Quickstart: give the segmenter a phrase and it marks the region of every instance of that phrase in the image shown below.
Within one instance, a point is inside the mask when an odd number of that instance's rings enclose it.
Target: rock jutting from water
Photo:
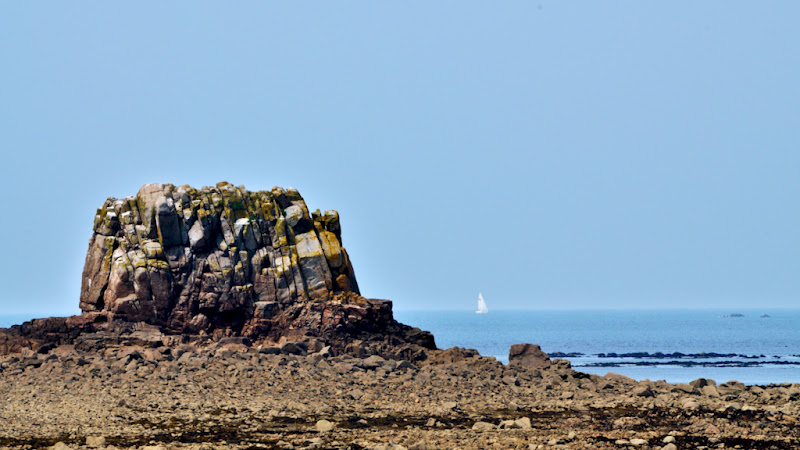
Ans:
[[[24,339],[5,338],[5,347],[26,346],[24,342],[62,344],[78,338],[100,340],[135,331],[212,338],[240,337],[258,341],[302,341],[314,351],[330,345],[334,352],[369,353],[415,352],[435,348],[432,334],[397,323],[393,318],[391,301],[361,297],[349,255],[342,245],[339,215],[335,210],[310,212],[299,192],[294,188],[252,192],[223,181],[212,187],[197,188],[167,184],[145,184],[134,197],[108,198],[97,211],[83,271],[80,299],[81,316],[36,320],[11,333]]]

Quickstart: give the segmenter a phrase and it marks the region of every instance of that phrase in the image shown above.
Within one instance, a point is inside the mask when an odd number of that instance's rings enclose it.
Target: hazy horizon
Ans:
[[[312,210],[337,209],[341,216],[343,244],[349,252],[363,296],[393,300],[396,309],[471,309],[482,291],[490,309],[558,309],[795,308],[800,296],[800,126],[799,3],[760,4],[713,1],[692,4],[510,2],[499,5],[476,2],[305,4],[274,4],[246,1],[226,5],[203,1],[184,4],[53,3],[46,8],[18,1],[0,5],[0,57],[7,62],[0,76],[0,144],[6,156],[0,170],[5,199],[0,230],[5,237],[0,312],[78,311],[81,273],[96,208],[109,196],[135,195],[141,185],[157,181],[201,187],[225,180],[252,190],[296,186]]]

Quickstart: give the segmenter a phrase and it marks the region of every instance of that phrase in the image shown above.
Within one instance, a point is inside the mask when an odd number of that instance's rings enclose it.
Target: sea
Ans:
[[[671,383],[687,382],[700,378],[713,379],[719,383],[734,380],[753,385],[800,383],[800,309],[760,309],[754,310],[596,310],[570,311],[493,310],[485,314],[477,314],[473,311],[395,310],[394,315],[400,322],[433,332],[438,348],[460,347],[476,349],[481,355],[493,357],[504,363],[508,362],[509,346],[519,343],[538,344],[547,354],[569,360],[575,370],[602,375],[610,371],[637,379],[664,380]],[[0,315],[0,327],[8,327],[42,315],[30,314]]]
[[[800,309],[761,309],[757,310],[598,310],[566,311],[492,310],[484,315],[471,311],[396,310],[394,316],[400,322],[433,332],[438,348],[461,347],[477,349],[481,355],[493,357],[507,364],[509,348],[512,344],[525,343],[538,344],[548,354],[570,361],[574,369],[587,373],[604,374],[610,372],[626,375],[638,380],[665,380],[671,383],[684,383],[700,378],[712,379],[719,383],[735,380],[748,384],[762,385],[784,383],[800,383]]]

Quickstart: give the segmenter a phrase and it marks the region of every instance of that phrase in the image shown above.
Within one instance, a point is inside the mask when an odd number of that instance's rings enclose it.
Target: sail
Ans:
[[[481,293],[479,293],[478,302],[478,308],[476,312],[477,313],[481,314],[482,313],[488,313],[488,308],[483,298]]]

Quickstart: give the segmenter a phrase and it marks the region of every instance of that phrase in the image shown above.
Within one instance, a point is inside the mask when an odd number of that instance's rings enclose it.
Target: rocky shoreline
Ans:
[[[567,361],[537,356],[505,365],[467,349],[430,350],[423,361],[388,360],[376,355],[360,358],[348,355],[332,356],[327,349],[307,354],[296,345],[258,347],[246,345],[248,341],[225,340],[206,344],[108,346],[100,350],[80,350],[71,345],[57,346],[41,354],[29,350],[0,359],[0,448],[139,448],[144,450],[220,448],[399,448],[415,449],[456,448],[712,448],[787,449],[800,447],[800,385],[747,386],[736,382],[718,384],[703,378],[686,385],[634,380],[618,374],[589,375],[574,371]]]
[[[0,331],[0,448],[91,448],[156,450],[229,448],[472,449],[497,448],[718,448],[787,449],[799,446],[800,385],[751,386],[700,379],[688,384],[640,381],[616,374],[590,375],[573,370],[567,360],[551,359],[537,345],[519,344],[510,348],[508,366],[465,348],[438,349],[430,333],[395,321],[391,301],[361,297],[349,257],[342,244],[338,212],[310,212],[298,190],[277,188],[252,192],[222,181],[211,188],[148,183],[133,197],[107,199],[97,211],[83,271],[79,316],[38,319]]]

